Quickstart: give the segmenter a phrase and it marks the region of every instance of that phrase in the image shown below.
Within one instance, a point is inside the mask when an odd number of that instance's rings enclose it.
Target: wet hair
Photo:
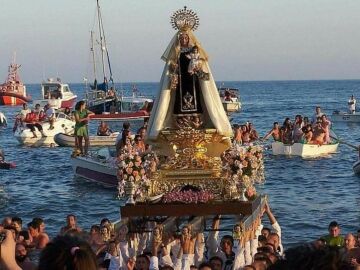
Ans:
[[[35,225],[36,223],[36,228],[39,228],[40,230],[40,225],[45,222],[44,221],[43,219],[39,217],[35,217],[35,219],[34,217],[32,221]],[[34,226],[33,228],[35,228]]]
[[[209,263],[211,264],[212,261],[220,261],[221,265],[222,268],[223,266],[223,260],[218,256],[214,256],[210,258]]]
[[[332,223],[331,221],[328,227],[329,229],[333,227],[340,227],[338,223],[336,221],[332,221]]]
[[[21,226],[22,226],[22,219],[19,217],[12,217],[12,222],[16,222],[17,223]]]
[[[85,101],[81,100],[82,101],[78,101],[75,106],[75,110],[80,110],[81,106],[85,104]]]
[[[29,229],[31,227],[38,230],[40,229],[40,224],[37,223],[33,221],[32,221],[28,223],[27,226]]]
[[[278,122],[274,122],[273,125],[278,125]]]
[[[41,253],[38,267],[37,270],[45,270],[49,269],[56,270],[61,270],[65,269],[70,270],[97,270],[97,264],[96,257],[89,244],[82,240],[78,238],[73,236],[66,235],[64,236],[58,236],[48,243]]]

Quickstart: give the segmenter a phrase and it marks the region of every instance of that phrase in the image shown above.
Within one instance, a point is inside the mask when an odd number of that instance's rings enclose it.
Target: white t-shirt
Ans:
[[[20,112],[21,119],[25,119],[27,114],[31,112],[30,109],[22,109]]]

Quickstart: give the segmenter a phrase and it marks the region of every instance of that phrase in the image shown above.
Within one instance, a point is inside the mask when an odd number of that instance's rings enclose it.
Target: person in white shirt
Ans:
[[[281,228],[275,217],[271,211],[271,210],[267,201],[265,204],[265,212],[268,217],[271,224],[273,230],[267,237],[267,243],[269,243],[273,245],[275,249],[275,252],[279,254],[281,257],[283,254],[283,248],[281,238]]]
[[[314,125],[316,123],[318,118],[321,118],[324,113],[321,112],[321,108],[322,107],[318,106],[316,107],[316,111],[312,118],[312,122],[310,122]]]
[[[352,95],[349,100],[348,102],[349,110],[351,114],[355,114],[356,106],[356,98],[355,100],[354,95]]]
[[[51,130],[54,129],[54,123],[56,119],[56,110],[48,104],[44,106],[44,108],[47,120],[49,121],[50,125],[49,129]]]

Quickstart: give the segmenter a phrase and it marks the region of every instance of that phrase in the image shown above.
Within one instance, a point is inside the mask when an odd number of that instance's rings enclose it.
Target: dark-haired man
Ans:
[[[344,239],[340,234],[341,230],[339,225],[336,221],[332,221],[329,225],[328,228],[329,234],[325,236],[321,237],[321,239],[323,239],[328,246],[335,246],[340,247],[344,246]]]
[[[17,236],[19,233],[22,229],[22,219],[18,217],[13,217],[12,220],[11,225],[15,228]]]
[[[30,260],[27,254],[27,251],[24,245],[20,243],[17,243],[15,249],[15,258],[18,265],[24,270],[33,270],[37,269],[36,265],[32,262]]]
[[[221,240],[219,246],[217,241],[219,232],[218,231],[220,224],[220,218],[216,216],[213,222],[213,230],[215,231],[210,232],[207,240],[207,244],[210,258],[211,257],[216,256],[222,259],[223,263],[223,270],[231,270],[233,267],[236,254],[233,250],[234,244],[234,240],[232,236],[231,235],[227,235],[223,236]]]
[[[49,241],[49,238],[47,234],[42,232],[40,232],[40,224],[36,222],[32,221],[33,222],[28,223],[28,230],[30,235],[32,239],[31,245],[35,247],[37,249],[41,249],[45,248],[45,247]]]

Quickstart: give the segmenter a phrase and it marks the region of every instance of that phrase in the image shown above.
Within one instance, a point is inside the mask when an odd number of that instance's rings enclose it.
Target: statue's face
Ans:
[[[188,235],[189,231],[190,230],[186,227],[185,226],[182,230],[182,234],[184,235]]]
[[[181,34],[179,38],[180,44],[182,47],[187,47],[189,43],[189,38],[188,34],[182,33],[184,34]]]

